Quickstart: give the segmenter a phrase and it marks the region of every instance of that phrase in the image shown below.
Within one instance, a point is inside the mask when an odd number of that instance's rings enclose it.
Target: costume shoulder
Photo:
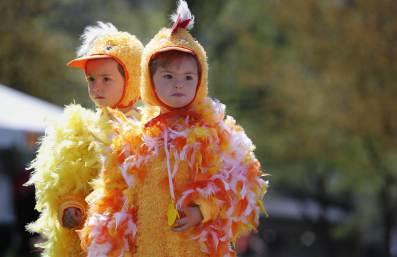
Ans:
[[[142,125],[146,124],[148,121],[157,116],[160,114],[160,109],[158,106],[154,106],[146,104],[145,105],[138,107],[138,111],[140,114],[139,119]]]
[[[202,120],[203,119],[207,124],[211,124],[213,125],[218,123],[224,121],[225,117],[225,109],[226,109],[225,105],[220,102],[219,100],[208,97],[206,97],[203,101],[193,107],[192,110],[193,111],[199,114]]]

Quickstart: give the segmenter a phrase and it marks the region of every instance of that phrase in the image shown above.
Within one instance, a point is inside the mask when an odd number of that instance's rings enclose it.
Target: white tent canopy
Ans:
[[[62,112],[62,108],[39,99],[10,88],[0,84],[0,129],[25,131],[36,132],[44,132],[48,120],[59,116]]]

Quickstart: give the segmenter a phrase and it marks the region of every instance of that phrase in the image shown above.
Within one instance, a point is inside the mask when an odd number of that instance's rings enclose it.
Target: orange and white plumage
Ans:
[[[197,251],[191,256],[236,256],[229,243],[234,243],[238,236],[258,226],[259,216],[262,211],[262,198],[267,186],[261,177],[262,173],[260,166],[253,153],[254,146],[242,129],[230,117],[224,118],[223,105],[208,98],[203,104],[192,110],[192,114],[175,122],[161,116],[144,129],[140,137],[139,133],[119,134],[123,141],[118,141],[119,147],[113,149],[114,162],[109,170],[108,180],[113,186],[112,197],[119,200],[105,202],[110,195],[97,202],[105,204],[98,209],[100,213],[108,215],[101,220],[92,219],[93,224],[86,235],[89,254],[97,253],[101,250],[106,250],[109,257],[128,252],[132,254],[136,250],[135,243],[139,247],[136,257],[145,256],[141,249],[149,248],[154,251],[155,247],[149,245],[155,237],[159,244],[164,240],[169,240],[173,254],[180,254],[185,251],[177,239],[169,239],[178,235],[168,233],[167,218],[167,207],[172,200],[170,193],[171,184],[167,182],[168,175],[166,170],[170,169],[178,209],[193,203],[199,205],[205,219],[197,228],[182,236],[184,241],[197,243]],[[134,234],[127,238],[134,244],[122,245],[117,243],[120,238],[110,237],[109,228],[101,234],[91,233],[105,227],[108,216],[113,216],[121,210],[134,210],[129,222],[135,226]],[[151,229],[152,223],[157,224],[157,230]],[[99,238],[108,240],[100,240],[102,244],[97,244]],[[162,256],[161,252],[156,256]]]

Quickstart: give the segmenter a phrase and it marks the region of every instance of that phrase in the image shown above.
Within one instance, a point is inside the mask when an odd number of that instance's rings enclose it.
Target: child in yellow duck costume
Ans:
[[[230,117],[225,118],[223,105],[207,97],[207,74],[208,70],[205,51],[199,43],[193,39],[186,28],[192,26],[193,18],[185,2],[180,0],[172,28],[163,28],[145,47],[142,59],[142,73],[141,96],[145,103],[161,107],[161,114],[147,123],[140,136],[124,128],[112,143],[113,154],[107,158],[112,165],[105,167],[106,175],[101,178],[103,186],[96,189],[100,192],[95,206],[91,206],[86,224],[81,234],[84,248],[90,256],[181,257],[216,257],[237,256],[232,246],[240,235],[258,227],[259,216],[263,209],[262,200],[267,188],[266,183],[261,178],[263,174],[253,153],[254,147],[242,128]],[[160,79],[179,80],[180,85],[174,85],[183,88],[194,80],[194,92],[186,102],[172,102],[161,90],[156,75],[161,66]],[[191,92],[180,90],[169,97],[183,98]],[[182,65],[192,65],[190,70]],[[113,185],[113,191],[109,189],[109,184]]]
[[[39,245],[43,250],[42,256],[59,257],[71,257],[84,256],[80,246],[80,240],[75,230],[81,228],[85,220],[87,209],[86,197],[92,190],[91,181],[98,176],[101,166],[101,157],[107,154],[112,135],[116,133],[114,128],[118,121],[124,121],[128,118],[137,119],[139,115],[132,108],[139,98],[140,69],[141,55],[144,47],[136,37],[126,32],[119,31],[111,24],[98,22],[98,26],[88,26],[82,35],[83,43],[78,53],[80,57],[69,62],[67,66],[80,68],[84,70],[87,76],[88,62],[93,62],[97,60],[112,60],[117,62],[118,69],[122,76],[121,97],[111,106],[99,99],[94,99],[89,87],[90,96],[99,109],[95,112],[83,108],[79,105],[73,104],[66,107],[63,116],[48,127],[42,141],[36,158],[31,165],[34,171],[28,183],[35,186],[36,192],[36,208],[40,213],[39,219],[33,223],[27,226],[28,230],[41,234],[45,241]],[[107,108],[121,109],[124,113]],[[90,88],[90,82],[93,78],[88,78]]]

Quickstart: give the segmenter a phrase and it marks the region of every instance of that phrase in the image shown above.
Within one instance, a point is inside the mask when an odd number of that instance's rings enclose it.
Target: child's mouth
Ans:
[[[175,97],[181,97],[185,95],[182,93],[175,93],[171,95]]]

